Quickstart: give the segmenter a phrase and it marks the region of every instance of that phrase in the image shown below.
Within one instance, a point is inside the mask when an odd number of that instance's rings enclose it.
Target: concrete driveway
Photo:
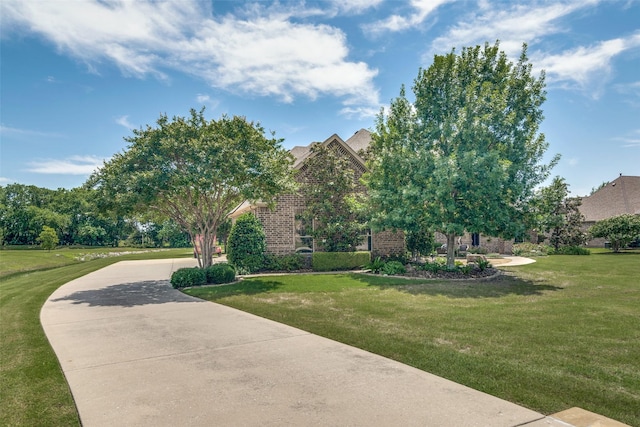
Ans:
[[[177,268],[194,265],[194,259],[127,261],[118,263],[68,283],[54,292],[42,308],[41,321],[68,381],[84,426],[439,426],[488,426],[569,426],[563,422],[397,362],[284,325],[220,305],[187,296],[171,288],[167,280]]]

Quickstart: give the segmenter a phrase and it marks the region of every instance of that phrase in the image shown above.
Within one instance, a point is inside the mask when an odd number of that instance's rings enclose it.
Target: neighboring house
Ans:
[[[287,254],[296,252],[313,251],[321,250],[320,245],[306,232],[313,224],[305,224],[302,218],[302,214],[305,210],[305,201],[303,197],[297,194],[285,194],[278,198],[275,208],[271,209],[264,203],[246,201],[237,207],[229,216],[234,220],[244,212],[252,212],[262,222],[266,236],[267,251],[276,254]],[[345,142],[336,133],[321,143],[334,150],[347,158],[358,181],[366,169],[364,161],[359,153],[363,153],[369,145],[372,136],[366,129],[361,129]],[[373,233],[367,232],[363,237],[363,243],[358,249],[371,251],[374,256],[398,253],[404,253],[405,249],[404,234],[400,232],[385,231]],[[306,162],[312,155],[310,146],[297,146],[290,150],[295,159],[293,168],[298,171],[296,178],[301,186],[314,179],[314,171],[309,168]]]
[[[582,203],[579,209],[585,218],[584,223],[584,229],[585,231],[599,221],[623,214],[631,214],[640,215],[640,176],[626,176],[620,175],[618,178],[602,187],[589,196],[582,198]],[[605,243],[605,238],[599,238],[588,241],[586,246],[597,247],[603,247]]]

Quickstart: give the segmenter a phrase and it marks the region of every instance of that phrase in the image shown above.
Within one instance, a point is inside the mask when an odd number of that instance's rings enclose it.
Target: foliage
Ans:
[[[235,281],[235,268],[231,265],[227,263],[216,263],[205,269],[206,277],[206,282],[210,284],[219,284],[230,283]]]
[[[384,264],[384,265],[382,269],[382,273],[388,275],[398,275],[406,273],[406,269],[405,267],[401,262],[397,261],[389,261]]]
[[[371,273],[377,274],[381,273],[382,270],[385,265],[385,261],[380,258],[379,256],[374,259],[369,262],[370,263],[365,264],[364,269],[369,271],[370,269]]]
[[[429,261],[424,264],[420,266],[419,266],[422,270],[427,271],[434,273],[439,273],[437,272],[445,271],[447,268],[446,260],[442,258],[435,258],[434,260],[429,262]]]
[[[405,240],[407,249],[411,254],[414,260],[419,256],[429,255],[434,249],[434,245],[436,244],[434,232],[420,229],[418,230],[405,231]]]
[[[51,251],[53,249],[55,249],[59,242],[59,239],[56,232],[52,227],[44,226],[38,238],[38,241],[43,249]]]
[[[513,244],[512,251],[513,255],[518,256],[529,257],[546,256],[550,250],[549,246],[541,244],[536,244],[528,242],[522,242],[524,243]]]
[[[486,259],[478,259],[476,262],[476,264],[481,271],[483,271],[487,269],[492,267],[492,264]]]
[[[577,246],[584,244],[586,235],[582,230],[582,225],[584,221],[584,216],[580,213],[579,208],[581,205],[581,197],[572,198],[568,197],[569,192],[568,185],[563,178],[555,177],[551,184],[547,187],[542,188],[536,195],[532,204],[536,217],[537,228],[543,233],[549,233],[549,241],[557,253],[561,246]]]
[[[596,238],[601,237],[606,239],[611,243],[611,247],[614,252],[617,252],[633,241],[640,238],[640,215],[625,214],[598,221],[594,226],[590,227],[588,231],[592,238]]]
[[[207,276],[206,271],[207,270],[195,267],[193,268],[181,268],[177,270],[171,275],[170,282],[173,288],[181,288],[188,287],[205,285],[207,282]]]
[[[315,225],[311,233],[318,245],[328,252],[353,252],[363,239],[364,221],[360,212],[360,207],[362,196],[362,188],[357,185],[357,179],[352,165],[346,157],[337,152],[337,149],[321,144],[314,144],[311,148],[311,154],[305,162],[309,176],[302,176],[305,181],[299,190],[305,199],[306,208],[302,216],[309,224],[312,220]]]
[[[349,270],[361,268],[370,262],[370,252],[314,252],[312,256],[312,269],[315,271],[326,271]]]
[[[264,256],[263,270],[268,271],[297,271],[304,268],[305,264],[303,255],[299,254],[291,254],[279,255],[267,253]]]
[[[89,179],[86,186],[96,189],[100,195],[101,206],[111,211],[125,213],[154,211],[158,215],[172,220],[191,236],[193,242],[196,235],[203,236],[202,257],[197,259],[202,268],[211,265],[215,244],[213,237],[229,212],[244,200],[260,200],[272,204],[281,192],[295,190],[291,171],[292,157],[281,145],[281,140],[265,137],[263,127],[240,117],[223,116],[218,120],[205,120],[203,109],[198,112],[191,110],[189,117],[175,117],[171,119],[162,114],[154,126],[133,131],[133,136],[124,139],[131,144],[125,152],[117,154]]]
[[[266,239],[262,224],[256,216],[250,213],[245,213],[238,218],[231,229],[228,241],[227,252],[227,256],[230,263],[243,272],[246,271],[250,273],[258,271],[263,268],[264,260],[264,255],[266,251]]]
[[[591,253],[589,249],[579,246],[563,246],[556,249],[553,248],[549,251],[549,255],[590,255]]]
[[[416,102],[410,103],[402,87],[399,97],[392,101],[388,114],[379,114],[373,141],[367,183],[370,189],[371,208],[375,210],[372,220],[374,226],[410,230],[418,224],[447,235],[447,262],[450,267],[454,264],[455,237],[466,231],[510,238],[526,230],[527,206],[535,187],[546,179],[549,169],[558,159],[546,165],[540,163],[548,145],[538,129],[543,117],[541,106],[545,98],[543,73],[537,78],[532,75],[525,45],[517,63],[510,62],[497,43],[493,46],[466,48],[458,56],[454,51],[444,56],[436,55],[432,65],[427,70],[420,70],[413,87]]]
[[[161,225],[157,233],[157,237],[161,246],[167,245],[174,248],[188,247],[191,246],[188,233],[185,233],[173,220],[165,220]]]

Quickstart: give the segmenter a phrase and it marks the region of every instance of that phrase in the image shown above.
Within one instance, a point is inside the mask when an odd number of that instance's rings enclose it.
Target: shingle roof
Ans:
[[[598,190],[590,196],[582,198],[582,204],[580,207],[580,211],[585,217],[586,222],[598,221],[622,214],[640,214],[640,176],[621,176]]]
[[[354,135],[344,142],[357,154],[361,150],[365,150],[370,145],[371,139],[371,133],[365,129],[361,129],[354,134]],[[291,149],[290,152],[295,158],[293,167],[295,168],[303,162],[309,155],[311,150],[311,146],[317,142],[313,142],[307,146],[296,146]],[[329,138],[337,137],[337,135]]]
[[[361,129],[344,142],[348,145],[357,153],[361,150],[366,150],[370,144],[372,138],[371,133],[365,129]]]

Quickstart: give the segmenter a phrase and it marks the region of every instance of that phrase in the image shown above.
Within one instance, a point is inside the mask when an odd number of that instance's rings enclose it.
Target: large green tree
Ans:
[[[388,115],[380,113],[373,139],[367,179],[374,213],[373,224],[413,231],[418,223],[423,230],[430,228],[447,236],[448,250],[447,263],[453,267],[455,237],[467,231],[497,236],[511,237],[525,232],[525,206],[533,194],[534,188],[544,180],[556,159],[547,165],[540,163],[548,145],[538,129],[543,117],[541,106],[545,99],[544,73],[533,77],[525,46],[517,63],[511,62],[497,44],[463,48],[461,54],[436,55],[430,68],[420,70],[413,86],[415,102],[408,100],[403,87],[398,98],[392,101]]]
[[[100,191],[103,206],[116,211],[144,213],[153,210],[163,217],[173,220],[195,241],[195,235],[203,237],[202,257],[199,261],[201,267],[210,266],[215,244],[213,237],[218,227],[232,208],[246,199],[273,202],[280,192],[293,190],[294,182],[291,176],[292,157],[281,145],[280,139],[266,137],[263,127],[242,117],[223,116],[218,120],[206,120],[203,109],[199,111],[191,110],[189,117],[175,117],[171,119],[162,114],[155,125],[133,131],[133,136],[124,139],[130,143],[127,150],[117,154],[89,179],[87,185]]]

